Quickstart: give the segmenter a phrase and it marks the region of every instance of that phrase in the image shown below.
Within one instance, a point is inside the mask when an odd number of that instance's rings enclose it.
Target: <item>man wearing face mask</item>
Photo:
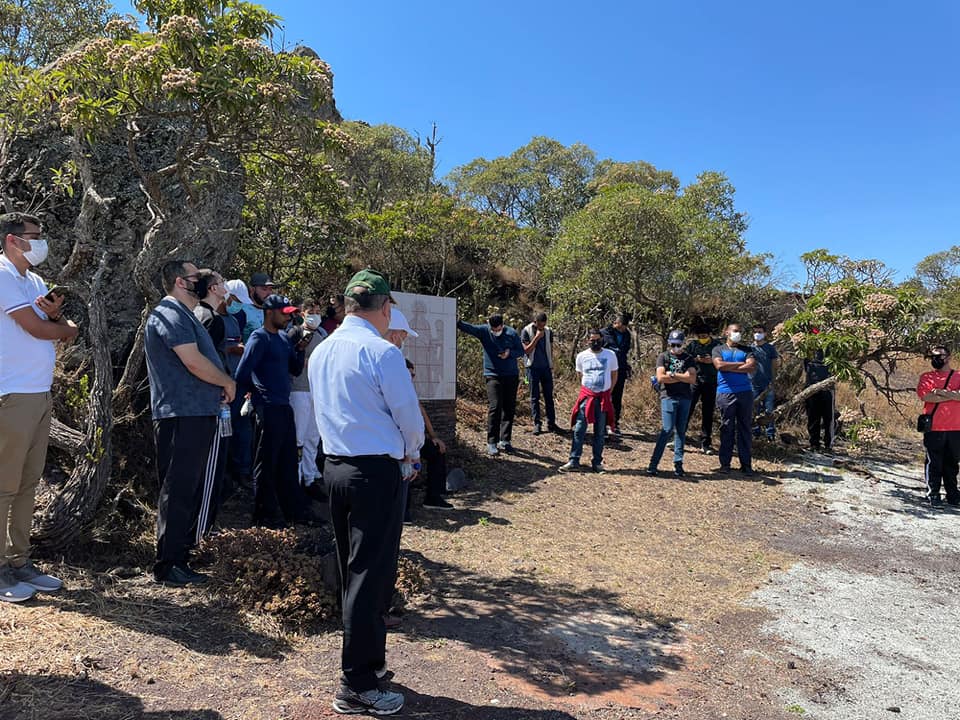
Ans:
[[[290,404],[291,376],[301,375],[304,367],[306,341],[302,339],[294,343],[286,331],[291,315],[299,310],[287,298],[275,294],[267,297],[263,304],[264,325],[251,334],[237,370],[237,390],[241,395],[251,391],[255,417],[254,499],[253,522],[257,526],[281,527],[286,524],[307,520],[306,503],[298,478],[297,437],[293,411]]]
[[[938,507],[943,503],[939,493],[942,485],[945,491],[947,504],[955,507],[960,506],[960,490],[958,486],[958,471],[960,467],[960,373],[955,373],[950,364],[951,355],[947,347],[940,345],[931,349],[931,364],[934,370],[921,374],[916,392],[924,403],[924,413],[933,415],[931,430],[924,433],[923,442],[926,454],[925,463],[925,477],[927,489],[927,499],[932,507]]]
[[[835,404],[833,387],[818,392],[805,400],[805,408],[807,416],[807,428],[812,450],[819,453],[823,446],[827,453],[832,452],[835,427]],[[825,360],[823,350],[817,350],[811,358],[804,358],[803,363],[805,378],[805,387],[810,387],[829,378],[831,374]]]
[[[684,477],[683,463],[685,436],[689,414],[691,387],[696,381],[697,372],[695,359],[684,351],[684,333],[679,330],[672,330],[668,336],[668,351],[663,353],[657,358],[656,375],[660,390],[662,429],[655,446],[647,471],[651,475],[656,475],[658,466],[668,441],[674,437],[674,476]]]
[[[629,361],[629,356],[632,345],[632,337],[629,325],[629,316],[625,313],[618,313],[611,324],[602,331],[605,347],[613,351],[618,361],[618,370],[617,381],[612,389],[612,400],[615,416],[611,433],[611,438],[615,440],[621,437],[620,419],[622,410],[622,399],[625,387],[625,383],[631,375],[632,371]]]
[[[741,471],[748,476],[753,476],[751,433],[753,410],[753,392],[749,374],[755,370],[756,362],[752,348],[741,344],[742,333],[740,323],[730,323],[726,329],[726,342],[713,350],[713,363],[718,372],[717,407],[721,416],[721,440],[719,452],[720,471],[729,473],[735,438],[738,452]]]
[[[576,355],[575,367],[581,379],[580,392],[571,413],[571,424],[574,429],[569,461],[560,467],[559,472],[578,471],[588,424],[593,423],[592,470],[597,473],[603,473],[602,457],[607,426],[613,426],[614,410],[612,402],[612,389],[616,384],[618,373],[618,359],[613,351],[603,347],[603,336],[599,330],[591,329],[588,333],[589,348]]]
[[[30,535],[36,490],[45,464],[51,418],[51,390],[56,356],[54,342],[69,342],[79,334],[76,325],[64,318],[62,312],[63,296],[52,293],[49,301],[47,285],[30,268],[43,262],[47,254],[47,241],[42,238],[39,218],[21,213],[0,215],[0,321],[0,601],[19,602],[30,599],[37,591],[52,592],[61,589],[61,580],[39,571],[30,559]]]
[[[233,378],[233,373],[230,369],[232,356],[227,353],[227,326],[224,315],[220,312],[224,308],[227,291],[223,278],[218,273],[206,269],[199,271],[195,291],[201,299],[194,309],[194,314],[210,335],[225,370]],[[206,533],[214,526],[224,491],[224,477],[231,439],[221,433],[215,434],[211,457],[215,457],[215,462],[207,465],[195,530],[195,540],[198,545]]]
[[[706,455],[713,455],[712,437],[717,388],[717,371],[713,364],[713,350],[722,343],[711,336],[709,327],[702,322],[694,327],[696,338],[687,345],[686,352],[695,359],[697,372],[696,381],[692,388],[691,400],[689,414],[692,415],[699,400],[701,411],[701,430],[699,439],[702,452]]]
[[[490,315],[488,324],[474,325],[461,320],[456,324],[459,330],[478,339],[483,347],[483,372],[486,384],[488,399],[487,447],[488,455],[495,456],[501,451],[512,452],[511,442],[519,378],[517,359],[525,356],[520,337],[512,327],[505,326],[502,314]]]
[[[296,429],[297,445],[300,453],[299,474],[301,484],[308,493],[313,495],[319,487],[316,483],[322,481],[322,475],[316,464],[321,440],[316,421],[307,369],[297,375],[291,375],[290,404],[293,410]],[[310,299],[302,304],[306,343],[304,347],[306,367],[309,367],[310,358],[321,342],[328,336],[322,325],[321,307],[318,301]]]
[[[752,379],[752,386],[755,399],[763,397],[757,404],[756,411],[769,415],[773,413],[775,406],[774,383],[776,375],[780,368],[781,360],[778,352],[773,344],[767,341],[765,325],[757,324],[753,328],[753,352],[756,359],[756,364]],[[771,441],[775,439],[775,427],[772,418],[765,429],[767,438]],[[753,426],[753,435],[758,438],[763,430],[758,423]]]
[[[157,530],[157,558],[154,568],[155,579],[164,584],[179,586],[206,582],[206,576],[193,571],[188,565],[189,552],[194,540],[190,530],[200,503],[206,467],[214,461],[215,434],[219,434],[218,417],[221,402],[231,402],[237,389],[234,380],[224,372],[221,360],[210,336],[192,312],[199,302],[200,272],[194,263],[184,260],[173,260],[164,264],[161,270],[162,283],[167,294],[151,312],[146,323],[144,341],[157,453],[157,465],[161,488],[158,503]]]

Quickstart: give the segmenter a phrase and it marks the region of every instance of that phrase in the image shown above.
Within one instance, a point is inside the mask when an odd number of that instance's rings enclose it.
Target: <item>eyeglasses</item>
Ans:
[[[670,342],[669,347],[674,348],[679,348],[683,347],[682,343],[671,343]]]

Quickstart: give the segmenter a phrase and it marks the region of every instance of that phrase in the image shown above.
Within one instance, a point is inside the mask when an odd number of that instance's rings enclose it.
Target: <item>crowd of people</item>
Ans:
[[[395,304],[388,281],[373,269],[359,271],[330,300],[291,302],[265,273],[254,273],[247,284],[184,260],[171,260],[159,269],[165,295],[147,316],[144,339],[159,482],[155,580],[169,586],[204,584],[208,577],[190,567],[190,552],[215,525],[222,501],[236,491],[250,491],[252,524],[272,528],[318,521],[310,510],[310,499],[326,501],[336,544],[344,625],[341,684],[332,703],[338,713],[390,714],[402,708],[404,695],[384,689],[386,643],[403,523],[410,520],[410,482],[425,475],[425,508],[446,511],[446,448],[417,397],[413,381],[417,368],[400,351],[406,339],[417,335]],[[0,511],[0,601],[17,602],[61,588],[61,580],[40,570],[30,557],[30,533],[36,488],[44,467],[51,419],[51,392],[57,343],[70,343],[80,331],[63,313],[64,297],[30,269],[46,259],[47,247],[38,218],[20,213],[0,215]],[[729,472],[735,454],[742,474],[753,475],[752,444],[754,437],[774,438],[775,379],[781,360],[762,325],[753,326],[752,343],[745,343],[739,323],[728,323],[719,339],[704,325],[669,332],[666,350],[657,357],[651,383],[659,398],[662,425],[646,470],[654,476],[671,440],[674,476],[683,477],[686,427],[698,400],[701,408],[700,450],[711,456],[714,414],[719,414],[718,471]],[[522,358],[529,386],[533,434],[566,432],[557,422],[554,392],[555,336],[541,311],[519,333],[495,313],[483,325],[458,321],[457,328],[481,343],[488,402],[486,449],[490,456],[511,452]],[[593,427],[589,470],[602,474],[605,439],[621,437],[623,387],[631,374],[629,317],[619,314],[608,327],[590,329],[574,363],[581,387],[570,412],[571,446],[561,472],[579,471],[588,428]],[[916,392],[925,404],[925,473],[929,503],[960,504],[960,375],[954,378],[948,347],[938,346],[932,352],[933,370],[922,375]],[[820,353],[803,361],[807,387],[818,386],[806,401],[810,447],[830,451],[835,437],[835,404],[826,361]]]

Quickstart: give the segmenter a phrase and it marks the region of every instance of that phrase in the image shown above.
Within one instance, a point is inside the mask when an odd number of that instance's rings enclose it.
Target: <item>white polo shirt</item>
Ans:
[[[51,388],[56,357],[54,341],[40,340],[27,333],[10,315],[16,311],[30,306],[42,320],[48,318],[36,305],[35,298],[48,292],[47,286],[39,276],[28,270],[24,276],[5,255],[0,254],[0,335],[0,396],[15,393],[36,393],[47,392]]]

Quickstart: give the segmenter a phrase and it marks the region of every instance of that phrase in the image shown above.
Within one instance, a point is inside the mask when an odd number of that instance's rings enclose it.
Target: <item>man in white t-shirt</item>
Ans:
[[[593,423],[594,428],[591,469],[595,472],[603,472],[602,457],[607,425],[613,426],[615,420],[611,389],[616,385],[618,374],[618,362],[616,354],[611,350],[603,347],[603,337],[599,330],[591,329],[588,334],[589,348],[578,354],[576,360],[576,369],[581,379],[581,390],[571,414],[571,423],[573,427],[573,438],[569,461],[558,469],[563,472],[579,469],[582,451],[588,424]]]
[[[0,601],[18,602],[30,599],[36,591],[53,592],[62,588],[61,580],[39,571],[29,558],[31,525],[36,491],[45,463],[51,418],[51,388],[56,357],[54,342],[72,340],[79,333],[76,325],[62,316],[63,296],[50,292],[42,279],[28,268],[43,262],[47,255],[47,241],[41,237],[40,220],[20,212],[0,215],[0,326]]]

